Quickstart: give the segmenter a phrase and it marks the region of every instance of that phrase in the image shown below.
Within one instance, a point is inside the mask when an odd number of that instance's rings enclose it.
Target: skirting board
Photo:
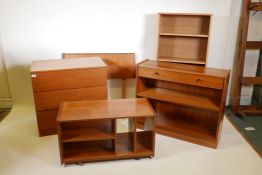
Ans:
[[[11,108],[12,106],[12,99],[9,97],[0,97],[0,108]]]

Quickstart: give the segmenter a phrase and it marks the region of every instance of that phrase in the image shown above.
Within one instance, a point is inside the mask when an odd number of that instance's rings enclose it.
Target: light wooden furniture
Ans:
[[[235,115],[239,115],[243,117],[247,115],[262,115],[262,106],[260,105],[240,105],[241,96],[241,92],[242,86],[251,85],[262,85],[262,77],[244,77],[243,73],[244,69],[246,50],[261,50],[262,48],[262,41],[247,41],[248,30],[249,26],[249,17],[251,12],[260,11],[262,11],[262,2],[253,2],[250,0],[243,0],[242,9],[242,13],[240,21],[239,31],[239,42],[238,57],[236,61],[234,76],[233,91],[233,95],[231,107],[232,107],[232,111]],[[262,39],[259,36],[258,40]]]
[[[154,156],[155,135],[154,122],[155,114],[150,104],[147,99],[141,98],[139,99],[128,99],[84,101],[78,102],[65,102],[61,105],[59,114],[57,118],[58,133],[60,153],[61,163],[75,163],[95,161],[132,158],[149,157]],[[126,130],[121,129],[118,122],[124,119],[127,119],[128,125]],[[141,129],[137,129],[137,120],[141,119],[145,121],[145,127]]]
[[[208,68],[201,66],[181,64],[177,63],[161,62],[146,60],[138,64],[137,69],[137,86],[136,93],[137,97],[143,97],[149,99],[156,113],[156,132],[165,135],[181,139],[198,144],[216,148],[219,141],[221,131],[221,127],[224,114],[224,109],[227,91],[229,76],[229,71],[225,70]]]
[[[94,58],[80,59],[75,59],[65,60],[61,59],[57,60],[45,60],[33,61],[30,71],[31,75],[36,112],[39,134],[40,136],[44,136],[54,134],[57,132],[56,125],[56,118],[61,101],[86,100],[103,99],[107,99],[107,79],[106,66],[104,62],[99,58],[92,57]]]
[[[134,53],[63,53],[62,57],[65,58],[73,58],[88,57],[92,57],[97,56],[104,60],[104,61],[107,65],[108,69],[108,79],[121,79],[122,81],[122,98],[126,98],[126,79],[134,79],[135,77],[135,64]]]
[[[158,46],[158,61],[166,61],[173,62],[194,64],[205,65],[207,61],[207,55],[210,26],[211,18],[211,14],[194,14],[172,13],[160,13],[159,18],[159,23]]]

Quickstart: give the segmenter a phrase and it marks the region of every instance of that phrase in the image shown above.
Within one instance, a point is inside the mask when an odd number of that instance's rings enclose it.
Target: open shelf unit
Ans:
[[[192,64],[205,65],[207,60],[207,54],[210,29],[211,18],[211,14],[192,14],[170,13],[159,13],[159,23],[158,46],[158,61],[166,61]]]
[[[154,156],[154,142],[155,138],[154,129],[154,113],[149,103],[146,99],[137,100],[140,102],[146,103],[151,112],[143,117],[139,115],[137,116],[115,117],[110,114],[104,117],[100,117],[80,119],[74,119],[73,115],[71,120],[62,120],[65,115],[65,111],[69,111],[68,108],[63,111],[64,106],[68,103],[64,102],[61,108],[58,118],[58,131],[60,150],[61,163],[73,163],[105,160],[130,158],[149,157]],[[137,125],[137,119],[142,119],[148,121],[143,130],[138,130]],[[100,107],[97,107],[97,109],[104,110]],[[128,107],[132,108],[132,104]],[[129,102],[125,105],[131,104]]]
[[[228,83],[229,75],[229,70],[213,69],[204,67],[200,67],[196,65],[186,66],[182,66],[178,63],[166,63],[146,60],[143,62],[138,64],[137,71],[137,89],[136,93],[137,97],[148,98],[152,106],[156,112],[156,132],[165,135],[185,140],[194,143],[214,148],[216,148],[220,137],[221,127],[224,114],[224,109]],[[142,120],[138,120],[139,125],[143,126],[146,122]]]

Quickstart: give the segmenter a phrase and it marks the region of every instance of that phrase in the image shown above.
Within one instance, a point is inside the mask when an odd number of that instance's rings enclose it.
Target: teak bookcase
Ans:
[[[155,135],[154,122],[155,114],[150,104],[147,99],[141,98],[139,99],[131,99],[105,100],[90,101],[70,102],[65,102],[61,105],[57,120],[61,163],[64,164],[107,160],[133,158],[148,157],[154,156]],[[140,129],[137,128],[137,121],[142,120],[144,121],[144,128]],[[128,127],[121,127],[121,120],[128,121]]]
[[[97,57],[92,58],[72,59],[62,60],[64,59],[43,60],[33,61],[30,71],[31,75],[33,91],[37,120],[39,135],[44,136],[56,134],[57,130],[56,125],[56,120],[61,101],[67,101],[90,100],[98,100],[107,99],[107,68],[105,64],[101,59]]]
[[[210,14],[188,14],[160,13],[159,18],[159,23],[158,46],[158,61],[168,61],[173,62],[194,64],[205,65],[207,60],[208,41],[209,39],[211,16]]]
[[[156,112],[156,132],[165,135],[181,139],[210,147],[216,148],[220,137],[221,127],[224,114],[224,109],[227,91],[229,76],[229,70],[206,68],[202,66],[190,65],[175,63],[151,61],[147,60],[137,65],[137,89],[136,93],[137,97],[141,97],[148,98]]]

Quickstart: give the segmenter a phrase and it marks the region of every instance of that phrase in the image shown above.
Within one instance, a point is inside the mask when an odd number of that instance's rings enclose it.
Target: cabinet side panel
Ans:
[[[55,134],[57,133],[57,126],[56,120],[58,112],[58,110],[51,110],[49,111],[45,111],[37,112],[37,119],[39,134],[39,136],[43,136]]]
[[[222,124],[224,116],[224,112],[226,101],[228,88],[228,84],[230,76],[229,72],[228,75],[224,80],[224,85],[223,90],[221,94],[221,98],[220,111],[218,119],[217,123],[218,121],[217,129],[217,133],[216,137],[219,142],[221,136],[221,132]]]

